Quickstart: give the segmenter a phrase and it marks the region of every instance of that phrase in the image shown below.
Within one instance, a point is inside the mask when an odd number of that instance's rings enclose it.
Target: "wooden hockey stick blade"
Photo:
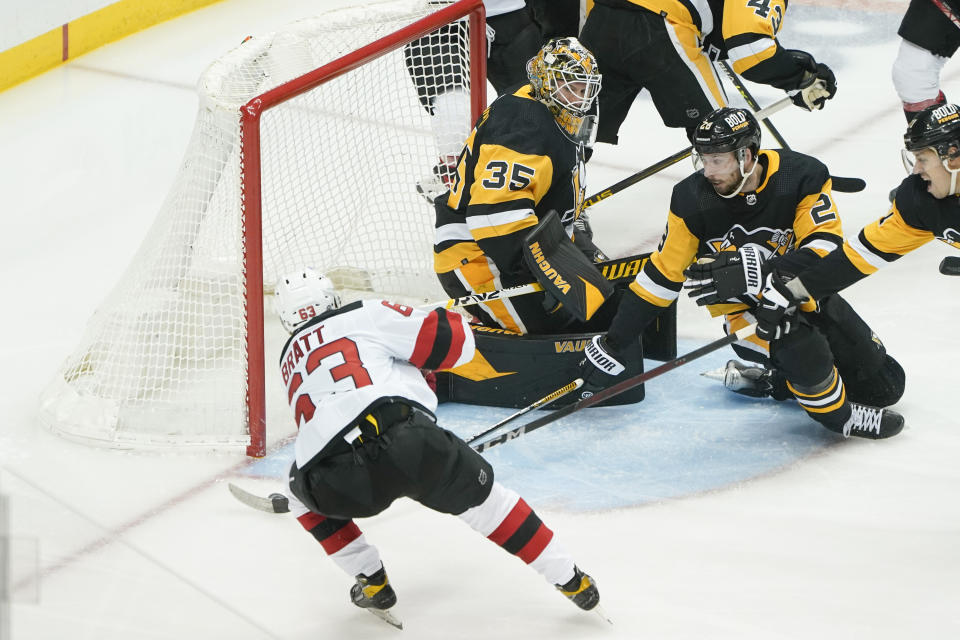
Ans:
[[[960,257],[952,256],[944,257],[939,266],[940,273],[945,275],[956,276],[960,275]]]
[[[652,165],[633,174],[598,193],[591,196],[584,201],[583,208],[585,209],[629,187],[690,156],[693,149],[691,145],[675,153]],[[790,97],[786,97],[756,112],[756,116],[761,119],[771,115],[793,104]]]
[[[540,283],[531,283],[483,293],[468,294],[464,296],[422,305],[423,309],[432,309],[437,307],[450,308],[471,305],[493,300],[523,295],[544,290]]]
[[[492,439],[473,447],[478,453],[488,449],[524,435],[583,409],[590,407],[644,383],[649,380],[723,347],[748,337],[754,333],[756,325],[752,324],[739,330],[643,373],[631,377],[572,404],[557,410],[552,413],[510,430]]]
[[[237,486],[232,483],[228,483],[228,487],[231,493],[237,500],[255,509],[270,513],[286,513],[290,511],[288,498],[280,493],[273,493],[268,497],[261,497],[246,491]]]
[[[558,399],[579,388],[583,385],[583,378],[577,378],[577,379],[541,398],[504,419],[480,433],[473,436],[466,440],[466,444],[472,444],[477,440],[492,433],[521,416],[535,409],[540,408]]]

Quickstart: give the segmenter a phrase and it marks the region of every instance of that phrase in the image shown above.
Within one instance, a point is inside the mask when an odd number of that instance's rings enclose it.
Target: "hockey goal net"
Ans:
[[[383,295],[410,302],[444,298],[432,270],[433,208],[417,194],[416,183],[430,173],[445,148],[462,143],[485,104],[485,27],[482,1],[394,0],[302,19],[273,34],[250,38],[207,68],[199,82],[200,105],[194,132],[176,181],[131,265],[91,319],[80,345],[41,397],[41,419],[56,432],[75,439],[116,447],[243,447],[254,457],[265,453],[264,297],[279,276],[307,265],[326,272],[352,297]],[[458,113],[456,126],[436,127],[432,104],[439,93],[446,95],[444,109]]]

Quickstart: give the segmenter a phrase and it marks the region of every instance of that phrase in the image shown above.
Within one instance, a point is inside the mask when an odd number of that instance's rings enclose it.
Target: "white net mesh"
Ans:
[[[91,319],[82,342],[41,398],[41,418],[62,435],[114,446],[247,445],[247,374],[240,108],[251,99],[409,25],[446,4],[423,0],[394,0],[299,21],[278,32],[248,40],[210,66],[199,81],[200,106],[195,129],[180,172],[147,237],[122,279]],[[264,112],[261,123],[263,281],[268,288],[282,274],[307,265],[330,274],[350,298],[374,291],[407,302],[444,298],[432,269],[433,209],[415,191],[418,181],[431,174],[441,149],[461,145],[470,127],[469,29],[465,19],[440,28],[425,38],[362,65]],[[454,110],[455,126],[436,127],[427,108],[437,92],[462,96]],[[454,139],[437,139],[439,129]]]

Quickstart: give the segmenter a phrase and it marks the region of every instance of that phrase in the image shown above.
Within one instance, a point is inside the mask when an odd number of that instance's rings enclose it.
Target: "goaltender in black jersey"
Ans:
[[[574,37],[548,41],[528,66],[530,83],[515,88],[497,99],[482,113],[461,152],[450,191],[436,199],[435,270],[444,289],[451,297],[488,292],[537,280],[523,258],[524,239],[548,213],[555,210],[568,236],[590,252],[595,250],[588,238],[576,238],[575,222],[581,214],[585,197],[585,151],[593,133],[595,100],[602,79],[592,55]],[[484,323],[519,333],[551,333],[568,327],[570,318],[558,304],[545,303],[543,292],[510,299],[502,299],[484,303],[479,311]]]
[[[624,369],[617,356],[655,316],[674,304],[684,285],[699,305],[706,306],[714,316],[725,315],[726,331],[737,331],[754,322],[765,271],[775,268],[785,273],[799,273],[842,245],[842,229],[827,168],[815,158],[787,150],[760,150],[760,128],[752,113],[743,109],[725,108],[711,113],[694,133],[695,158],[704,168],[674,186],[665,236],[624,296],[606,337],[592,340],[584,367],[585,391],[611,384]],[[755,335],[732,346],[741,358],[772,367],[767,370],[732,361],[728,365],[732,380],[751,382],[751,395],[772,395],[779,400],[794,396],[810,417],[832,431],[873,438],[894,436],[903,427],[902,415],[864,403],[885,407],[897,401],[903,390],[902,370],[862,319],[837,295],[828,300],[802,308],[796,330],[788,334]],[[727,384],[734,391],[744,390],[740,385]]]

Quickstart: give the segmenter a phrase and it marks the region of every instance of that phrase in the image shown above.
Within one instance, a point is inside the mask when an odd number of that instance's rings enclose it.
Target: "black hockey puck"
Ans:
[[[941,274],[955,276],[960,275],[960,257],[952,256],[948,256],[943,259],[939,266],[939,270]]]
[[[285,513],[290,511],[288,498],[284,495],[279,493],[271,493],[268,497],[272,503],[273,507],[275,513]]]

